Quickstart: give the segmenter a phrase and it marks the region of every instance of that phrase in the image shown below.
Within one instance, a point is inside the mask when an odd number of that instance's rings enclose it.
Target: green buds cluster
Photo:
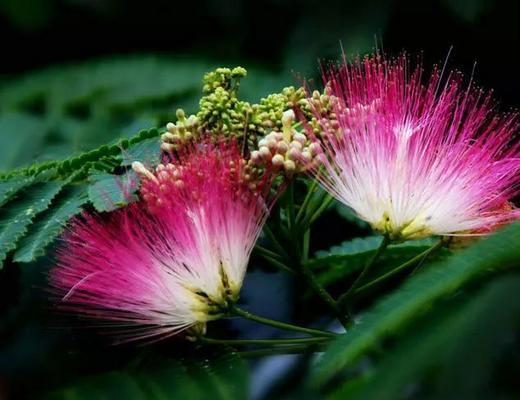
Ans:
[[[232,69],[226,68],[219,68],[205,75],[203,90],[204,95],[199,102],[200,109],[197,115],[203,129],[210,132],[226,136],[242,137],[248,130],[248,121],[250,121],[253,113],[253,109],[249,103],[238,99],[237,94],[241,78],[245,77],[247,73],[245,69],[241,67],[237,67]]]
[[[200,133],[200,125],[198,117],[194,115],[190,115],[187,119],[183,109],[178,109],[176,113],[177,120],[176,124],[171,122],[166,125],[167,131],[161,137],[162,140],[161,149],[166,152],[171,152],[177,149],[177,147],[192,140],[197,140]]]
[[[286,87],[279,93],[272,94],[260,100],[259,104],[252,104],[238,99],[239,81],[248,74],[244,68],[219,68],[204,75],[203,96],[199,102],[200,110],[194,115],[186,116],[183,110],[177,110],[177,122],[167,124],[167,132],[162,135],[162,150],[168,152],[175,151],[178,147],[192,140],[197,140],[203,132],[217,136],[245,138],[249,149],[246,151],[248,175],[255,176],[267,167],[278,169],[290,177],[318,163],[319,143],[313,143],[307,135],[300,122],[296,120],[294,111],[299,110],[307,121],[315,136],[323,139],[321,134],[324,122],[331,125],[336,123],[334,111],[335,99],[327,93],[322,94],[315,90],[309,99],[304,88]],[[332,132],[327,124],[327,133]]]
[[[256,165],[261,166],[268,166],[270,163],[274,168],[281,169],[289,176],[302,171],[311,166],[315,158],[319,154],[320,146],[318,143],[312,143],[303,132],[298,131],[295,127],[295,115],[292,110],[288,110],[283,113],[281,120],[282,126],[282,131],[273,130],[258,142],[258,149],[251,152],[251,162]]]
[[[288,110],[298,107],[303,103],[305,103],[305,91],[302,87],[297,89],[291,86],[283,89],[281,93],[272,94],[260,100],[259,104],[253,106],[255,113],[255,122],[257,122],[257,131],[264,134],[270,129],[281,130],[283,113]]]
[[[302,106],[302,111],[307,111],[306,116],[309,122],[309,125],[312,129],[314,134],[318,137],[322,135],[323,131],[325,131],[330,134],[338,132],[339,126],[335,112],[336,107],[338,107],[338,99],[334,96],[330,94],[330,88],[326,87],[323,94],[316,90],[312,94],[310,98],[304,100],[304,104]]]

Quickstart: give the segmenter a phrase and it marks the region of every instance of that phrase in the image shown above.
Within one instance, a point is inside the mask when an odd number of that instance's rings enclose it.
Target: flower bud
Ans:
[[[302,150],[303,146],[300,142],[293,140],[290,144],[290,148],[292,148],[296,149],[300,151]]]
[[[168,132],[175,133],[176,129],[175,123],[174,125],[172,122],[169,122],[166,126]]]
[[[298,160],[301,156],[301,151],[295,148],[291,148],[288,153],[288,158],[292,160]]]
[[[281,121],[283,126],[286,127],[287,127],[291,126],[295,118],[295,115],[293,110],[288,110],[283,113]]]
[[[255,164],[259,164],[261,160],[261,155],[259,151],[257,150],[255,150],[251,152],[251,161]]]
[[[277,147],[277,141],[274,139],[269,139],[267,142],[267,147],[270,149],[268,150],[274,151]]]
[[[321,151],[321,147],[319,143],[317,142],[312,142],[308,147],[308,149],[311,155],[314,156],[317,154],[319,154]]]
[[[293,140],[298,142],[302,144],[302,145],[306,143],[307,139],[307,138],[304,134],[297,132],[293,135]]]
[[[296,164],[291,160],[285,160],[284,163],[284,169],[288,172],[294,172],[296,168]]]
[[[308,150],[304,150],[301,154],[301,158],[304,163],[307,163],[311,161],[312,160],[312,156]]]
[[[271,133],[276,140],[279,141],[283,139],[283,134],[282,132],[278,132],[276,131]]]
[[[284,162],[285,160],[283,156],[279,154],[277,154],[273,156],[272,161],[272,165],[276,167],[280,167],[284,166]]]
[[[277,152],[281,154],[285,154],[288,150],[289,147],[288,146],[286,142],[282,141],[280,141],[277,146]]]
[[[260,147],[259,151],[260,155],[263,159],[270,159],[271,157],[271,153],[268,147],[262,146],[264,147]]]
[[[175,145],[170,143],[165,143],[164,141],[161,145],[161,150],[167,153],[170,153],[174,151],[175,149]]]
[[[134,161],[132,164],[132,168],[137,174],[143,178],[146,178],[151,180],[157,183],[157,179],[154,174],[149,171],[142,163],[138,161]]]
[[[179,108],[179,109],[176,110],[176,113],[177,119],[181,121],[185,119],[185,114],[184,110]]]

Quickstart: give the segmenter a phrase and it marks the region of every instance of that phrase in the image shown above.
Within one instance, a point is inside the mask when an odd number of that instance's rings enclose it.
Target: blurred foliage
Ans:
[[[189,112],[196,111],[201,91],[201,76],[218,65],[213,61],[197,61],[193,57],[163,58],[152,56],[134,57],[107,59],[83,64],[55,67],[6,82],[0,86],[0,135],[2,154],[6,154],[0,158],[0,171],[34,162],[68,157],[81,151],[89,150],[112,139],[128,138],[141,129],[164,125],[175,118],[174,107],[184,108]],[[241,86],[241,96],[247,100],[256,100],[263,95],[279,90],[287,78],[251,68],[250,72],[257,77]]]
[[[221,353],[175,341],[143,347],[106,345],[108,341],[80,322],[61,318],[50,306],[45,281],[56,239],[70,218],[85,208],[106,211],[132,200],[136,182],[126,168],[134,159],[156,161],[159,136],[167,122],[175,118],[175,107],[197,112],[203,74],[222,64],[247,66],[248,76],[240,85],[241,98],[253,102],[288,85],[301,83],[298,73],[311,78],[318,77],[317,58],[337,58],[341,41],[347,55],[372,49],[379,34],[386,49],[424,51],[426,61],[441,61],[451,43],[466,68],[478,54],[480,82],[498,88],[499,96],[512,105],[518,104],[517,64],[496,59],[518,44],[518,5],[513,1],[474,0],[418,2],[410,0],[331,1],[325,4],[271,0],[264,2],[205,0],[198,4],[157,1],[143,6],[124,1],[40,0],[1,0],[0,5],[0,35],[10,38],[0,70],[0,253],[3,267],[0,271],[0,398],[111,399],[185,398],[258,399],[451,399],[509,399],[520,393],[517,380],[520,363],[520,335],[519,262],[520,225],[514,225],[489,238],[477,240],[466,251],[439,251],[420,264],[360,297],[354,307],[355,325],[320,356],[304,355],[252,360],[230,348]],[[380,244],[348,209],[333,203],[312,226],[310,266],[336,296]],[[284,317],[304,323],[333,326],[320,303],[297,282],[272,296],[291,311]],[[432,244],[431,240],[393,245],[366,279],[367,283],[424,251]],[[286,221],[283,198],[274,211],[271,225],[289,249],[293,238],[280,228]],[[244,329],[229,321],[220,321],[210,328],[233,336],[254,336],[256,328]],[[280,275],[255,256],[251,267],[266,274],[268,283],[256,289],[264,295]],[[309,213],[302,216],[302,224],[308,224],[325,198],[320,194],[310,202]],[[299,205],[308,187],[298,181],[294,197]],[[272,245],[268,237],[261,237],[261,245]],[[266,385],[265,390],[258,391],[250,385]],[[33,72],[33,67],[53,65]],[[139,52],[145,55],[112,55]],[[35,166],[20,173],[19,167]],[[287,307],[286,296],[294,299]]]

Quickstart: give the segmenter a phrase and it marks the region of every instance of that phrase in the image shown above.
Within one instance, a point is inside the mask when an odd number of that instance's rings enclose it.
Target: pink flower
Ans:
[[[106,215],[84,215],[74,221],[58,254],[58,264],[51,272],[50,283],[61,298],[60,305],[67,310],[110,323],[137,328],[128,330],[127,339],[160,339],[171,336],[191,327],[203,328],[206,322],[220,317],[228,305],[237,300],[251,252],[268,214],[269,173],[253,182],[243,172],[245,163],[236,144],[210,144],[206,142],[188,150],[171,163],[162,164],[153,172],[146,170],[142,164],[136,163],[134,167],[142,177],[141,193],[143,201]]]
[[[518,128],[518,116],[514,113],[503,115],[496,113],[490,96],[472,85],[464,86],[460,81],[460,75],[451,72],[445,79],[436,69],[425,84],[421,67],[411,69],[405,55],[393,60],[385,60],[378,54],[327,72],[325,78],[328,84],[336,121],[321,118],[320,110],[316,109],[324,135],[321,141],[322,167],[310,166],[311,170],[325,189],[374,228],[396,240],[415,239],[432,235],[464,235],[487,232],[497,225],[509,222],[520,217],[520,211],[509,202],[519,191],[520,144],[514,136]]]

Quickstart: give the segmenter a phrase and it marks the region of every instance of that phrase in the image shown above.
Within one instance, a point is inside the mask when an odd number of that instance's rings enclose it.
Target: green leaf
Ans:
[[[319,282],[323,285],[327,286],[339,282],[353,273],[361,270],[380,245],[382,240],[382,236],[369,236],[371,237],[359,238],[344,242],[339,245],[331,247],[328,251],[320,251],[316,252],[316,257],[309,261],[309,266],[314,269]],[[396,245],[390,245],[380,258],[377,264],[379,266],[384,266],[384,270],[389,270],[398,265],[413,258],[433,245],[435,239],[423,239],[425,240],[409,241]],[[381,267],[377,271],[382,272]]]
[[[0,207],[6,203],[21,190],[30,185],[31,185],[34,180],[34,177],[19,177],[9,180],[0,182]]]
[[[37,222],[30,226],[28,234],[20,240],[17,250],[14,255],[14,262],[30,262],[43,255],[46,248],[63,230],[68,220],[73,216],[80,212],[83,204],[87,201],[87,195],[85,186],[69,186],[64,189],[53,202],[51,207],[38,216]]]
[[[423,382],[429,386],[427,392],[434,398],[481,399],[494,398],[492,393],[487,392],[491,386],[492,373],[501,353],[515,335],[520,319],[520,276],[510,276],[506,275],[493,281],[462,306],[457,302],[449,308],[444,306],[432,316],[428,316],[422,324],[412,330],[391,350],[361,382],[349,382],[334,392],[332,399],[352,399],[375,400],[385,398],[401,398],[406,387],[415,386]],[[425,380],[435,372],[434,376]]]
[[[96,210],[101,212],[106,211],[111,211],[137,200],[135,193],[138,187],[138,178],[134,171],[131,170],[123,175],[114,175],[106,173],[102,173],[96,172],[90,176],[91,184],[88,189],[88,194],[89,200],[94,206]]]
[[[188,361],[172,360],[151,366],[144,371],[113,372],[99,376],[86,379],[77,384],[50,394],[46,399],[53,400],[78,400],[98,398],[123,399],[128,400],[151,399],[228,400],[246,399],[248,395],[248,384],[247,369],[244,362],[234,353],[230,353],[224,356],[220,355],[215,358],[198,361],[194,360]]]
[[[437,300],[453,293],[478,275],[491,270],[503,269],[517,265],[520,255],[520,223],[516,223],[492,236],[481,241],[469,248],[441,262],[434,264],[422,273],[412,277],[401,287],[390,295],[378,302],[374,308],[362,316],[361,322],[350,330],[348,334],[343,335],[333,343],[323,357],[314,375],[314,379],[319,382],[329,379],[343,368],[355,361],[368,350],[374,347],[389,334],[397,333],[399,329],[420,315]]]
[[[62,189],[64,182],[55,181],[53,182],[45,182],[37,183],[27,188],[19,197],[16,201],[8,203],[0,212],[0,263],[4,260],[8,252],[15,249],[19,239],[25,235],[35,216],[48,208],[52,200]]]
[[[322,250],[316,252],[316,260],[322,260],[329,257],[340,260],[343,259],[340,257],[346,256],[353,255],[361,253],[375,251],[380,245],[382,240],[382,236],[370,236],[368,237],[360,238],[356,238],[349,241],[345,241],[338,245],[333,246],[327,251]]]
[[[360,227],[361,228],[369,228],[369,224],[358,217],[352,209],[344,205],[338,201],[335,201],[335,208],[338,214],[347,221],[352,223]]]
[[[160,146],[160,141],[158,137],[144,140],[134,145],[127,150],[123,152],[123,159],[121,165],[126,166],[131,165],[133,161],[138,161],[142,162],[146,166],[154,166],[158,164],[160,160],[161,151]]]

